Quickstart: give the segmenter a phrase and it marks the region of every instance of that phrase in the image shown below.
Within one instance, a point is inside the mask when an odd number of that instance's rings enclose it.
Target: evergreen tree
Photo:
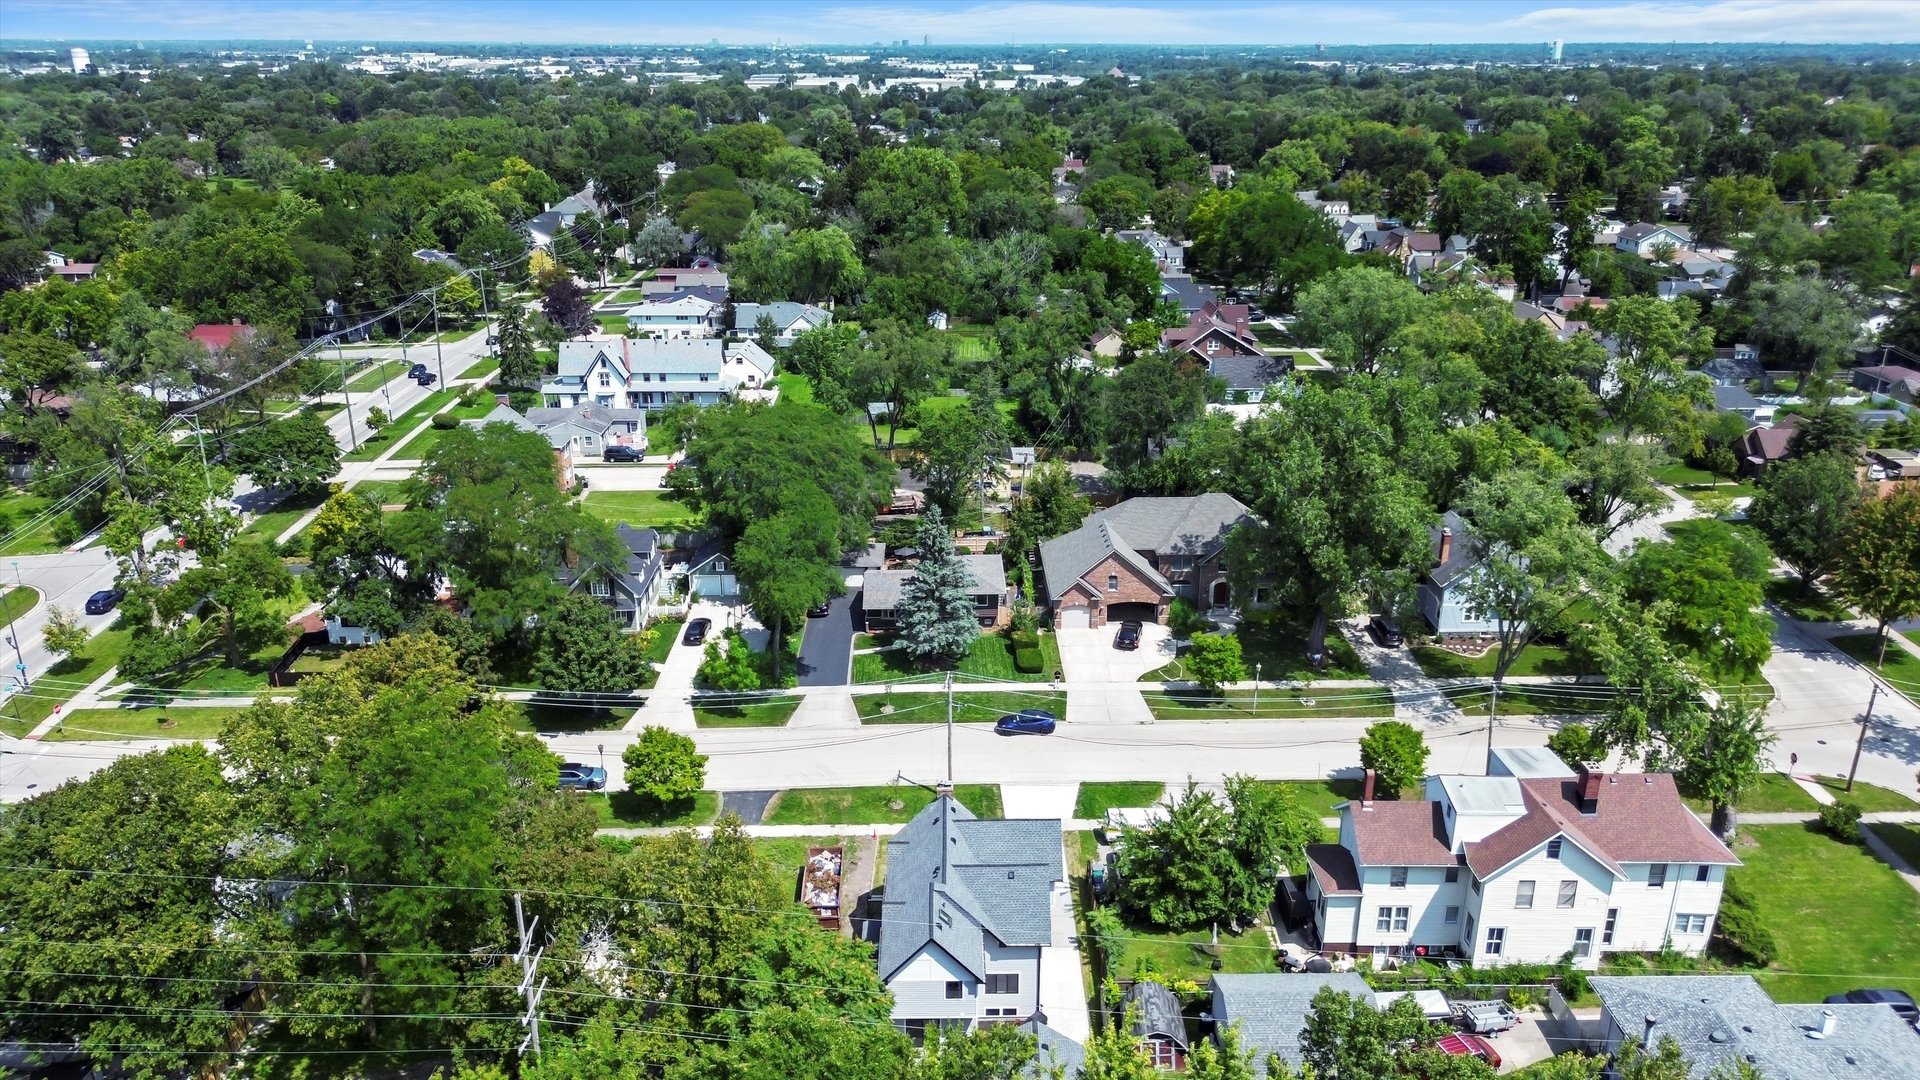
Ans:
[[[980,632],[971,597],[973,576],[956,554],[952,538],[937,507],[928,509],[921,523],[919,542],[922,560],[915,574],[903,584],[898,611],[898,638],[910,657],[923,662],[954,661],[965,655]]]
[[[508,304],[501,310],[497,332],[497,347],[500,364],[499,379],[503,387],[530,388],[538,384],[543,373],[535,347],[534,337],[527,321],[525,310],[517,304]]]

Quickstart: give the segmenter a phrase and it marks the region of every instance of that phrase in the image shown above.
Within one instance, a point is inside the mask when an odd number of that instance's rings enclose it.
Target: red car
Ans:
[[[1480,1036],[1466,1033],[1453,1033],[1445,1036],[1438,1041],[1437,1048],[1448,1054],[1478,1056],[1496,1070],[1501,1066],[1501,1057],[1488,1040]]]

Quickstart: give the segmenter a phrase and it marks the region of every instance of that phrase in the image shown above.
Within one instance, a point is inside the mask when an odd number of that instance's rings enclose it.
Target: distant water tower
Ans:
[[[1563,52],[1563,41],[1556,40],[1551,43],[1550,50],[1550,58],[1551,62],[1557,64],[1562,62]]]
[[[90,65],[89,52],[85,48],[75,47],[70,49],[70,58],[72,73],[76,75],[85,75]]]

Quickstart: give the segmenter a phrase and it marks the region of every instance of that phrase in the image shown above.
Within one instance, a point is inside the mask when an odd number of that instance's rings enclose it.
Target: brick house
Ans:
[[[1225,538],[1241,523],[1254,521],[1246,506],[1223,492],[1184,498],[1134,498],[1097,512],[1079,529],[1039,545],[1044,590],[1055,628],[1097,628],[1116,621],[1166,622],[1171,603],[1177,596],[1204,610],[1230,607],[1234,602],[1223,562]]]

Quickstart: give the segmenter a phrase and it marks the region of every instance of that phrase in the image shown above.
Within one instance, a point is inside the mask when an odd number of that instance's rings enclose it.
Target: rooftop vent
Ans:
[[[1837,1029],[1837,1017],[1832,1009],[1821,1009],[1819,1026],[1806,1030],[1807,1037],[1815,1039],[1824,1039],[1833,1035]]]
[[[1719,1044],[1723,1044],[1731,1041],[1732,1037],[1731,1033],[1723,1029],[1716,1028],[1709,1035],[1709,1040],[1714,1043]]]

